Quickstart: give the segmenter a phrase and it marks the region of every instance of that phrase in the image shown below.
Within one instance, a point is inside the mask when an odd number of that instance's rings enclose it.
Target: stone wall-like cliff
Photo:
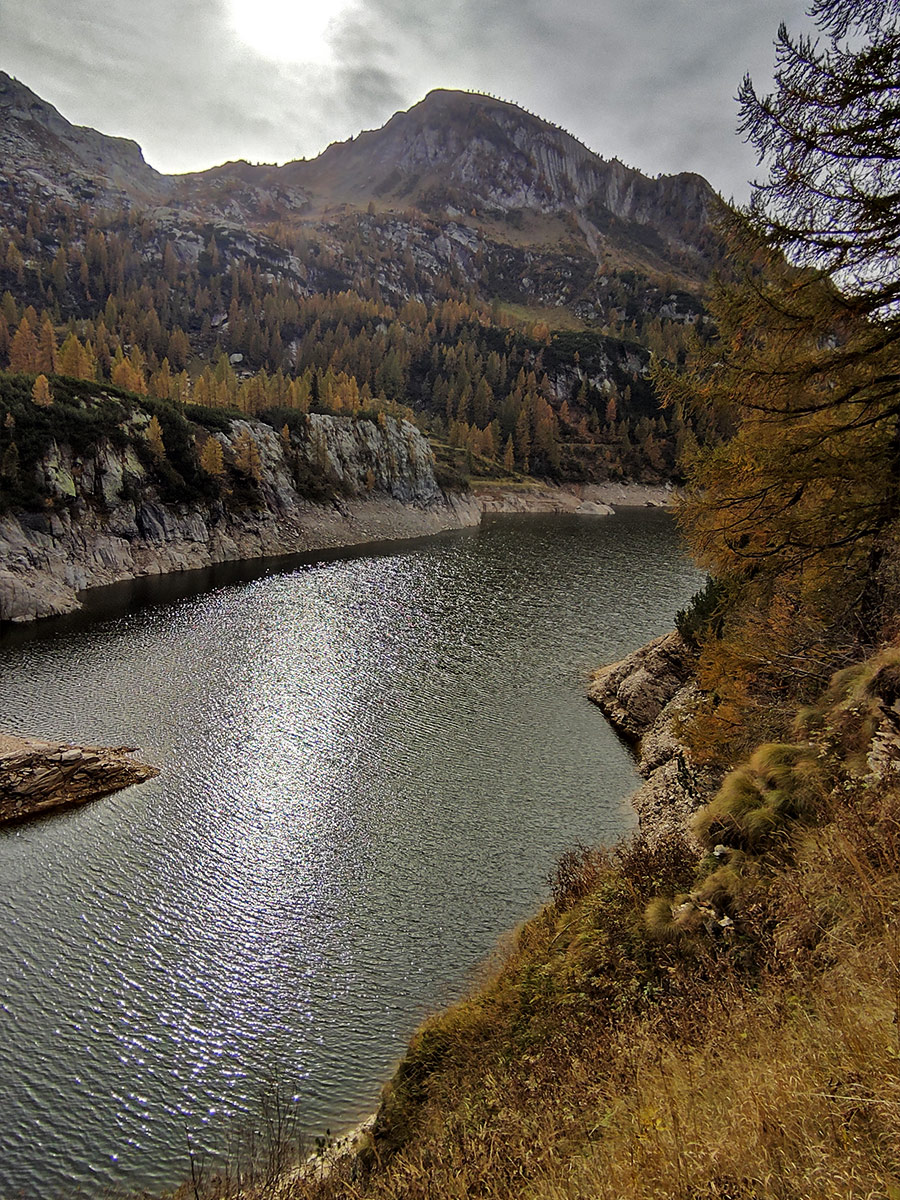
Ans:
[[[235,420],[227,431],[210,434],[222,444],[226,460],[233,458],[238,440],[250,437],[259,455],[255,478],[247,477],[244,493],[182,503],[167,502],[134,445],[102,437],[87,454],[76,455],[69,445],[53,442],[37,464],[38,486],[47,499],[43,510],[9,511],[0,518],[0,621],[24,621],[71,612],[79,608],[78,591],[140,576],[197,569],[219,562],[277,555],[368,541],[415,536],[478,522],[480,513],[474,501],[445,497],[436,483],[430,446],[411,423],[384,416],[375,421],[311,414],[305,437],[287,439],[270,426],[255,420]]]

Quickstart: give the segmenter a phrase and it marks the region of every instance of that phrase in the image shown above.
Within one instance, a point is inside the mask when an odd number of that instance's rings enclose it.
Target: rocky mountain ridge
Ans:
[[[436,89],[407,111],[398,112],[383,127],[331,145],[315,158],[272,167],[231,164],[183,177],[182,184],[194,196],[202,183],[231,177],[245,184],[278,188],[299,208],[326,210],[329,205],[392,207],[415,203],[424,211],[464,218],[473,208],[489,217],[530,212],[544,215],[605,210],[613,218],[659,227],[669,223],[680,205],[685,215],[700,225],[708,222],[713,190],[700,176],[684,173],[654,180],[616,160],[604,160],[570,134],[512,104],[482,94]],[[603,233],[598,225],[593,232],[598,239]],[[455,208],[454,201],[469,208]]]
[[[486,292],[503,291],[503,256],[512,256],[520,293],[529,296],[528,265],[520,260],[526,247],[536,256],[568,254],[595,272],[618,265],[673,276],[691,287],[702,283],[710,271],[709,219],[716,197],[705,179],[689,173],[652,179],[615,160],[605,161],[565,131],[509,103],[478,94],[438,89],[382,127],[332,145],[313,159],[273,166],[236,162],[182,176],[164,176],[147,165],[136,143],[73,125],[21,83],[0,72],[0,186],[72,203],[135,208],[170,232],[212,222],[234,237],[241,231],[269,237],[272,225],[326,235],[336,247],[361,236],[389,250],[399,239],[401,252],[433,249],[437,262],[423,265],[425,276],[455,264],[465,282],[478,284]],[[485,259],[496,260],[482,280]]]
[[[53,107],[20,82],[0,71],[0,161],[4,178],[33,183],[41,190],[74,203],[81,201],[128,199],[132,204],[160,203],[172,188],[171,181],[147,164],[137,143],[129,139],[109,136],[87,127],[73,125]]]

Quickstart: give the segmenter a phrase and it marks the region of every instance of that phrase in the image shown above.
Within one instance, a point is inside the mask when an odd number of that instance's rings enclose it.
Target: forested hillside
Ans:
[[[73,127],[20,84],[3,76],[4,164],[0,179],[0,365],[11,372],[102,381],[180,405],[190,402],[254,415],[280,409],[342,413],[381,410],[412,415],[434,437],[453,480],[476,474],[533,473],[562,480],[671,479],[688,440],[709,434],[708,420],[661,409],[649,377],[650,354],[675,364],[682,356],[688,331],[703,319],[703,293],[720,245],[708,226],[713,194],[697,176],[652,181],[616,163],[605,163],[559,129],[486,97],[440,92],[380,130],[330,149],[317,160],[274,169],[235,164],[175,181],[148,169],[136,146]],[[419,157],[430,146],[427,188]],[[376,174],[361,192],[362,169]],[[0,453],[15,439],[6,431]]]

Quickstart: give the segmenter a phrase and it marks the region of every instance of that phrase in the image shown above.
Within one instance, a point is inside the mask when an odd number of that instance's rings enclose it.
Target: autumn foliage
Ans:
[[[650,349],[673,362],[684,346],[686,321],[644,312],[638,300],[650,285],[632,272],[611,270],[604,284],[609,307],[603,329],[554,331],[546,319],[485,303],[449,276],[438,281],[433,297],[387,301],[371,279],[353,277],[353,286],[321,290],[303,284],[303,274],[336,280],[332,250],[286,227],[267,230],[269,257],[253,256],[225,229],[203,229],[205,247],[194,262],[177,243],[137,211],[93,212],[58,202],[30,202],[0,202],[0,370],[104,382],[178,404],[195,403],[253,415],[279,408],[352,414],[402,410],[436,438],[466,455],[493,461],[499,474],[508,469],[565,479],[669,478],[688,435],[677,413],[663,414],[643,372]],[[389,265],[413,295],[419,288],[414,265],[399,259]],[[660,306],[674,281],[661,280],[652,288]],[[699,311],[698,299],[678,293],[693,320]],[[512,468],[505,468],[510,437],[515,455]],[[284,270],[288,250],[300,269]]]
[[[728,607],[702,645],[698,678],[705,692],[690,735],[700,754],[726,757],[779,730],[779,709],[798,696],[814,694],[838,665],[851,660],[895,625],[899,597],[892,579],[900,498],[900,321],[897,270],[900,116],[886,100],[900,70],[900,32],[892,4],[855,5],[824,0],[813,7],[825,38],[821,45],[780,32],[776,93],[760,98],[747,80],[742,90],[745,126],[772,169],[747,212],[723,215],[724,232],[733,251],[733,269],[718,284],[710,306],[718,335],[706,345],[695,343],[688,373],[657,372],[667,400],[686,413],[716,413],[726,436],[693,454],[687,464],[689,482],[679,516],[693,552],[728,592]]]

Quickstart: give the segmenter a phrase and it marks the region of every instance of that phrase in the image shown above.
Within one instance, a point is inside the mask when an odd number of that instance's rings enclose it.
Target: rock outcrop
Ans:
[[[665,707],[680,689],[688,683],[692,674],[693,654],[678,633],[673,632],[656,639],[619,662],[598,669],[592,674],[589,695],[616,728],[632,741],[640,741],[649,731]]]
[[[51,809],[81,804],[144,781],[160,773],[156,768],[131,757],[135,748],[85,746],[0,735],[0,823],[23,819]]]
[[[679,725],[688,718],[698,691],[693,681],[694,655],[677,632],[656,639],[620,661],[598,669],[592,675],[588,695],[600,707],[612,725],[637,746],[637,769],[645,781],[632,797],[642,834],[653,841],[675,832],[685,835],[691,814],[707,800],[719,781],[719,775],[698,766],[679,737]]]
[[[248,499],[239,504],[232,499],[175,504],[165,502],[132,448],[101,439],[89,455],[74,455],[70,447],[53,443],[38,465],[39,482],[51,505],[43,511],[11,512],[0,518],[0,621],[24,621],[76,611],[79,591],[137,577],[196,569],[220,562],[280,555],[378,540],[413,537],[474,524],[481,518],[477,504],[464,497],[445,497],[437,484],[429,445],[411,423],[390,418],[374,421],[315,415],[309,418],[308,437],[288,442],[270,426],[251,420],[233,421],[229,431],[213,434],[232,458],[238,439],[251,437],[258,453],[258,478]],[[315,503],[303,489],[310,479],[327,484],[334,498]]]

